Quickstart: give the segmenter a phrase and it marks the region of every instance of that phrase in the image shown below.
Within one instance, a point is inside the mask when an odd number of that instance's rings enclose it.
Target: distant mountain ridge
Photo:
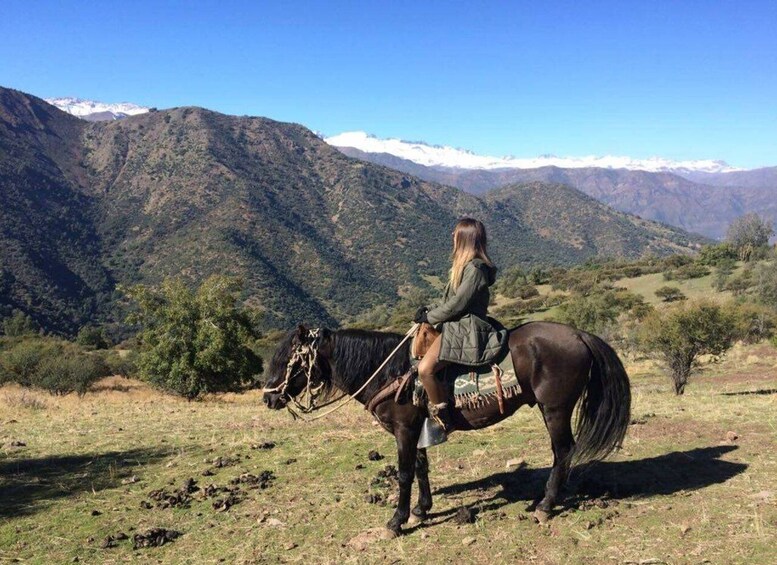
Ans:
[[[617,168],[583,167],[568,168],[549,166],[530,169],[513,168],[487,169],[428,166],[388,153],[370,153],[351,147],[337,147],[345,154],[355,158],[393,168],[429,181],[443,183],[479,195],[506,185],[530,182],[560,183],[575,188],[619,210],[664,223],[713,238],[723,238],[730,221],[747,212],[757,212],[777,222],[777,167],[720,173],[696,172],[655,172]]]
[[[496,157],[478,155],[470,151],[447,146],[431,145],[421,142],[414,142],[393,138],[384,139],[359,131],[343,133],[325,138],[326,143],[341,148],[353,148],[363,152],[373,154],[389,154],[427,167],[461,169],[495,170],[508,169],[533,169],[545,167],[570,168],[595,168],[640,170],[652,172],[689,172],[724,173],[741,170],[729,165],[723,161],[709,160],[696,160],[678,161],[657,157],[642,159],[620,156],[559,157],[552,155],[545,155],[534,158]]]
[[[571,264],[595,255],[634,257],[647,253],[685,252],[697,248],[704,240],[676,229],[617,212],[575,190],[556,184],[532,183],[511,186],[482,199],[442,184],[423,181],[395,170],[349,158],[304,127],[263,118],[229,116],[199,108],[179,108],[139,114],[120,120],[90,123],[74,117],[33,96],[0,87],[0,316],[20,308],[48,328],[71,334],[87,322],[118,323],[116,284],[155,283],[172,274],[194,282],[214,273],[232,274],[245,280],[246,299],[264,309],[266,326],[285,327],[300,321],[331,326],[378,303],[391,303],[410,285],[425,287],[428,275],[445,277],[450,249],[450,228],[461,215],[473,215],[483,220],[490,230],[493,256],[503,269],[515,264]]]
[[[126,102],[118,103],[107,103],[71,97],[45,98],[46,102],[70,114],[89,121],[108,121],[125,118],[130,116],[149,112],[150,108]]]

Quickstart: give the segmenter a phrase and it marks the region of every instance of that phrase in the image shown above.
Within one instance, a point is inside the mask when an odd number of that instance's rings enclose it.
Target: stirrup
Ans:
[[[443,443],[448,440],[446,431],[438,422],[431,418],[425,418],[422,427],[421,433],[416,448],[423,449]]]

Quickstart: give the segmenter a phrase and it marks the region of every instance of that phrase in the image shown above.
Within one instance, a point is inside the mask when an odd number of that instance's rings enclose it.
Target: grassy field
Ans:
[[[634,398],[632,424],[622,450],[605,462],[576,470],[557,515],[545,527],[534,523],[527,509],[541,493],[552,458],[539,410],[524,408],[503,424],[478,432],[454,435],[447,444],[429,451],[435,504],[430,521],[395,540],[380,540],[372,533],[390,518],[395,490],[391,480],[376,477],[397,459],[393,440],[357,405],[316,423],[293,422],[287,413],[266,410],[258,394],[226,395],[195,404],[158,394],[139,382],[109,378],[82,399],[72,396],[57,398],[12,387],[0,388],[0,562],[49,563],[111,563],[156,561],[162,563],[711,563],[773,564],[777,528],[777,351],[767,345],[734,349],[722,364],[709,366],[691,382],[684,397],[673,396],[668,378],[646,361],[629,365]],[[178,530],[182,536],[160,547],[132,549],[132,536],[154,527]],[[477,511],[475,523],[457,523],[455,515],[462,506]],[[191,493],[176,493],[192,477]],[[385,458],[369,460],[371,449]]]

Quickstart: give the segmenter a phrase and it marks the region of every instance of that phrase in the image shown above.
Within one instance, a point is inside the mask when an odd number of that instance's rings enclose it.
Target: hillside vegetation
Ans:
[[[470,214],[483,220],[490,230],[493,254],[501,266],[544,264],[568,265],[601,255],[635,258],[647,253],[663,254],[693,251],[703,240],[684,232],[616,212],[572,189],[540,183],[512,186],[483,200],[448,186],[422,181],[394,170],[348,158],[302,126],[262,118],[227,116],[199,108],[176,108],[103,123],[85,123],[32,96],[0,88],[0,315],[9,316],[16,309],[32,316],[44,329],[72,335],[87,322],[106,326],[113,335],[125,335],[124,316],[116,284],[159,284],[168,276],[181,277],[194,286],[212,274],[238,275],[244,283],[244,301],[263,310],[265,327],[286,327],[301,320],[333,326],[377,304],[392,304],[411,287],[430,290],[427,280],[445,275],[450,249],[450,230],[459,217]]]

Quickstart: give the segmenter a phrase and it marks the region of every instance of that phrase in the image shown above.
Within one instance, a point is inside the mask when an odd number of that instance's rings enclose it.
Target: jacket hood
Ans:
[[[472,265],[479,269],[485,274],[486,274],[489,286],[493,285],[496,279],[497,267],[487,265],[482,259],[476,258],[472,260]]]

